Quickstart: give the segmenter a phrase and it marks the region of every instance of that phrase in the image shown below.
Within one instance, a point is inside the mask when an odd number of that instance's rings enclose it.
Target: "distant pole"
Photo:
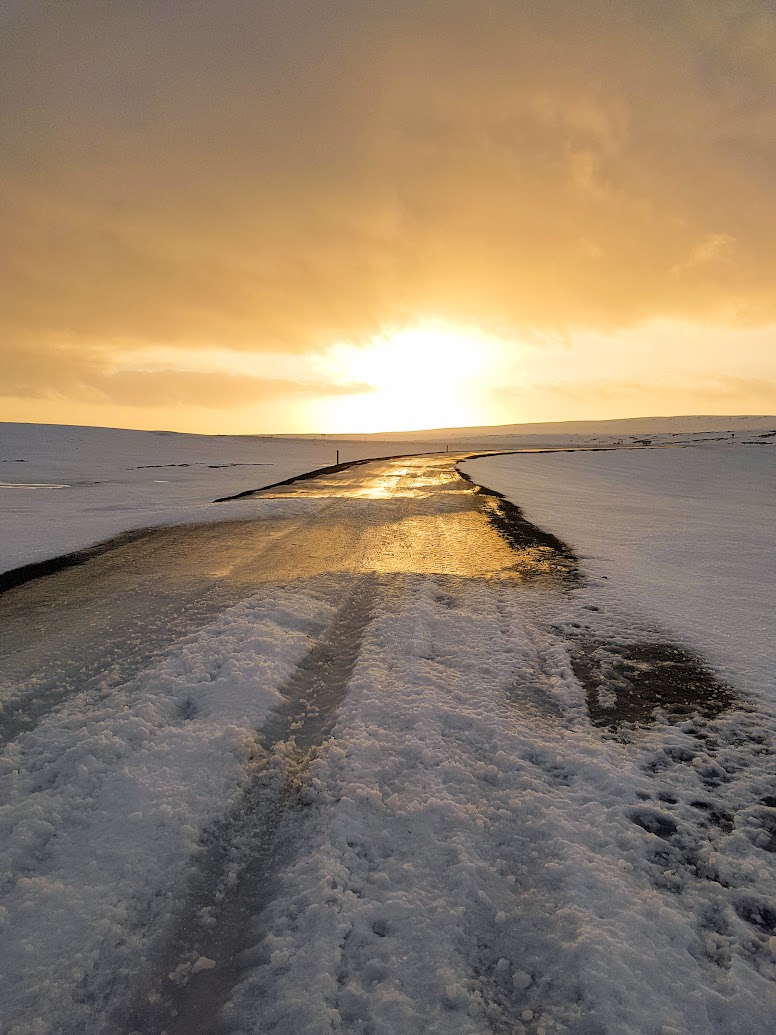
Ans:
[[[337,449],[336,452],[336,465],[339,465],[339,449]]]

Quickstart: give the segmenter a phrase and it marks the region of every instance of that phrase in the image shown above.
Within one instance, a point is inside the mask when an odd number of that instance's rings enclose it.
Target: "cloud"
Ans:
[[[303,398],[318,399],[324,397],[353,395],[371,391],[370,386],[361,385],[335,386],[318,382],[300,382],[281,379],[265,379],[222,373],[209,373],[167,370],[163,371],[124,371],[107,375],[94,385],[95,392],[105,399],[118,405],[136,405],[139,399],[147,406],[198,406],[221,410],[250,403]]]
[[[695,379],[671,379],[653,376],[640,380],[633,380],[598,377],[584,381],[559,379],[529,386],[506,386],[497,390],[502,403],[525,413],[527,419],[569,419],[570,409],[578,420],[641,414],[746,413],[772,414],[776,406],[776,379],[709,375]]]
[[[107,365],[105,350],[74,351],[64,348],[49,348],[41,351],[10,350],[4,358],[4,375],[0,387],[0,396],[8,398],[58,399],[67,398],[93,404],[111,403],[119,406],[176,407],[203,407],[216,410],[280,400],[316,399],[367,393],[374,389],[362,383],[342,386],[316,379],[294,380],[283,378],[265,378],[217,370],[155,369],[113,369]]]
[[[681,276],[697,268],[720,258],[726,258],[730,248],[734,243],[734,238],[727,234],[716,233],[707,235],[691,252],[687,259],[674,265],[670,272],[676,276]]]
[[[108,391],[85,372],[97,354],[121,349],[116,343],[304,354],[338,341],[364,341],[380,329],[433,314],[509,335],[582,326],[609,332],[662,317],[753,326],[775,320],[776,212],[772,173],[776,159],[776,16],[756,0],[587,2],[508,0],[386,0],[382,2],[233,0],[228,9],[180,0],[118,4],[80,0],[64,5],[12,0],[5,13],[6,143],[0,219],[0,342],[37,357],[38,384]],[[116,399],[151,382],[129,377],[112,382]],[[192,376],[185,391],[203,394]]]

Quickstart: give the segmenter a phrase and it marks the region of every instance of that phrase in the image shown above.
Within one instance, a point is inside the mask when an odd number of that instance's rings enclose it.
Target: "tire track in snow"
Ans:
[[[521,615],[519,629],[515,630],[514,623],[517,618],[509,604],[515,597],[501,586],[495,606],[498,617],[498,628],[503,641],[517,641],[520,645],[520,654],[514,663],[512,677],[504,689],[504,695],[511,714],[519,718],[531,718],[535,720],[556,722],[562,718],[562,713],[552,693],[555,672],[547,656],[547,646],[541,644],[537,631],[525,614]]]
[[[110,1031],[147,1035],[185,1035],[229,1030],[221,1010],[252,959],[250,949],[260,941],[261,914],[277,892],[277,876],[293,855],[293,827],[298,820],[300,779],[333,725],[336,712],[345,696],[378,588],[374,575],[360,578],[330,625],[281,691],[287,700],[262,729],[261,737],[268,754],[237,808],[209,832],[203,844],[203,858],[186,897],[172,921],[148,952],[146,971],[127,994],[109,996],[107,1004]]]
[[[551,874],[558,868],[556,850],[528,802],[536,782],[547,787],[570,779],[552,750],[530,752],[531,732],[561,718],[551,693],[553,670],[534,641],[523,643],[525,618],[498,583],[471,586],[442,577],[406,596],[402,626],[415,609],[414,636],[398,672],[387,659],[398,654],[366,643],[372,663],[386,667],[371,676],[396,703],[392,711],[369,711],[370,730],[385,724],[376,739],[400,766],[370,758],[363,777],[352,759],[359,749],[352,733],[344,748],[361,781],[390,803],[377,820],[368,807],[350,822],[341,905],[330,904],[326,929],[348,926],[340,945],[332,1007],[345,1031],[490,1031],[498,1035],[552,1028],[559,1018],[575,1023],[588,1014],[582,987],[571,975],[558,980],[558,961],[566,961],[566,976],[577,971],[573,918],[560,881]],[[467,839],[471,814],[452,828],[444,818],[464,800],[481,803],[482,834]],[[405,722],[418,734],[431,756],[413,758],[401,729]],[[284,1016],[285,1025],[268,1025],[267,1031],[312,1030],[301,1011]],[[449,944],[446,982],[441,988],[436,944]],[[396,918],[396,903],[405,897],[413,931],[402,929]],[[272,986],[268,974],[253,992],[254,1003]],[[455,718],[458,707],[473,711],[469,723]],[[383,636],[401,613],[383,617]],[[430,691],[436,701],[429,711],[419,701]],[[427,977],[417,982],[408,978],[408,966]],[[525,809],[515,803],[520,791],[529,791]],[[394,996],[393,1017],[385,1004]],[[444,902],[448,884],[456,891]],[[485,628],[501,633],[491,639]]]

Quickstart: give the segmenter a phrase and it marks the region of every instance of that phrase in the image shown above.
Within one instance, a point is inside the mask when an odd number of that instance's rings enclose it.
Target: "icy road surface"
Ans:
[[[773,715],[688,653],[614,604],[565,544],[527,523],[517,509],[460,478],[450,456],[366,464],[258,494],[250,502],[252,519],[131,534],[84,564],[10,590],[0,597],[1,787],[0,1030],[11,1035],[169,1033],[278,1033],[624,1035],[771,1035],[776,1025],[776,780]]]

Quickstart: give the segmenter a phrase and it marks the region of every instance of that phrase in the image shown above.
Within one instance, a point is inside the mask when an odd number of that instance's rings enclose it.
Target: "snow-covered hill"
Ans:
[[[691,415],[687,416],[665,416],[586,421],[553,422],[460,428],[445,428],[403,433],[385,433],[366,437],[387,441],[403,439],[408,441],[485,442],[499,445],[558,445],[567,443],[584,444],[622,443],[653,436],[662,441],[723,436],[745,437],[773,431],[776,427],[776,415]]]

